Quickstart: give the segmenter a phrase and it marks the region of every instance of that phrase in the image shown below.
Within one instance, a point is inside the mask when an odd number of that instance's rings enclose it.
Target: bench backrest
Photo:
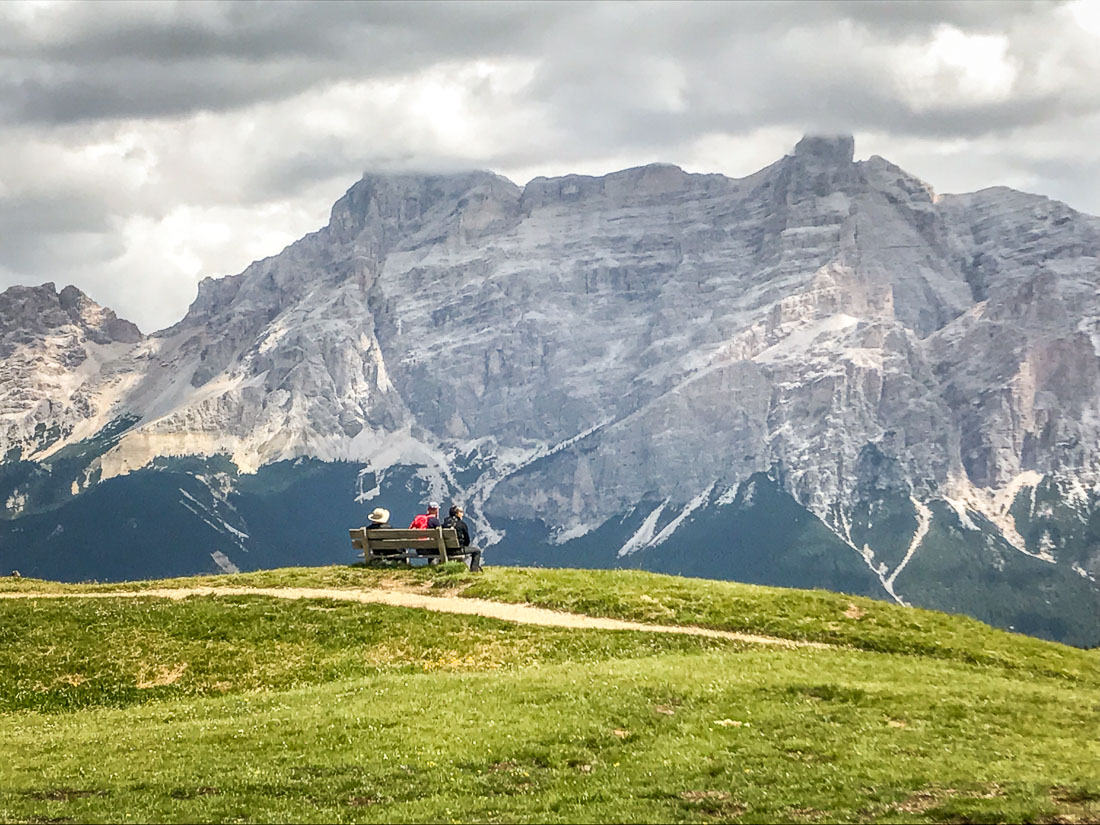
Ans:
[[[410,550],[437,552],[445,557],[448,551],[461,552],[456,530],[452,528],[439,528],[421,530],[384,528],[368,529],[362,527],[348,530],[354,547],[361,550],[368,560],[373,555],[391,555],[399,551]]]

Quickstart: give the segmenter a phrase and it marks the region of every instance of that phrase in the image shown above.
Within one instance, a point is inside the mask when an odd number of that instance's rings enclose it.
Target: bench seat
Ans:
[[[369,564],[373,560],[403,560],[407,562],[414,558],[439,559],[444,562],[453,559],[463,559],[471,555],[470,550],[460,547],[456,529],[440,527],[420,530],[383,528],[371,529],[361,527],[349,529],[352,546],[363,553],[364,561]]]

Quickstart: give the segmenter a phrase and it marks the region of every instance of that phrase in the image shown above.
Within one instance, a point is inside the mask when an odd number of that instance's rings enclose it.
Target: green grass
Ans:
[[[923,656],[1055,675],[1100,685],[1100,651],[1086,651],[999,630],[967,617],[914,608],[902,608],[886,602],[829,592],[768,587],[630,571],[553,569],[489,568],[484,576],[468,576],[462,590],[463,595],[516,603],[526,603],[573,612],[663,624],[685,624],[821,642],[908,656]]]
[[[481,670],[513,669],[538,663],[588,662],[659,655],[674,652],[739,647],[738,643],[681,636],[541,628],[482,618],[324,600],[281,601],[259,596],[191,598],[178,603],[160,598],[0,600],[0,712],[26,709],[49,713],[103,705],[121,707],[161,699],[284,689],[394,671]]]
[[[1096,821],[1100,816],[1100,695],[1097,654],[994,631],[969,620],[825,593],[780,590],[621,572],[493,569],[472,577],[452,567],[442,570],[295,569],[209,578],[200,583],[259,586],[360,587],[396,579],[406,584],[660,623],[682,622],[833,642],[837,649],[776,649],[684,636],[520,626],[489,619],[323,600],[287,601],[256,597],[0,600],[0,821],[103,821],[440,821],[913,822]],[[6,589],[45,590],[43,583],[6,580]]]

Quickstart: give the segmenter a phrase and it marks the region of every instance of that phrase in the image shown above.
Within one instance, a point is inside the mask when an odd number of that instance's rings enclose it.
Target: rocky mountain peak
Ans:
[[[48,328],[51,320],[59,319],[56,313],[50,313],[50,309],[59,310],[56,287],[51,281],[38,286],[13,286],[0,293],[0,334],[11,331],[22,330],[28,331]]]
[[[528,215],[532,210],[554,204],[573,205],[598,201],[607,206],[664,197],[672,197],[691,191],[702,191],[716,182],[728,184],[728,179],[720,175],[701,175],[688,173],[676,165],[664,163],[653,163],[600,176],[577,175],[573,174],[554,178],[538,177],[531,180],[522,191],[522,211]]]
[[[36,286],[14,286],[0,294],[0,455],[17,456],[33,454],[74,433],[92,435],[104,422],[97,417],[102,410],[100,395],[103,366],[126,354],[144,338],[137,327],[94,301],[73,285],[58,291],[52,282]]]
[[[384,255],[398,242],[415,235],[423,227],[453,218],[452,227],[462,226],[461,218],[471,212],[482,213],[471,222],[481,228],[513,213],[518,205],[520,188],[505,178],[492,172],[481,170],[446,174],[392,173],[367,173],[334,205],[326,231],[330,237],[344,243],[356,241],[367,255]]]
[[[850,135],[823,135],[807,134],[795,145],[794,156],[800,158],[813,160],[824,164],[837,165],[852,163],[854,158],[854,137]]]
[[[96,343],[137,343],[143,336],[136,325],[118,317],[113,311],[98,304],[73,285],[66,286],[59,293],[54,283],[47,282],[37,286],[14,286],[0,294],[0,335],[11,332],[27,342],[31,337],[72,325]]]

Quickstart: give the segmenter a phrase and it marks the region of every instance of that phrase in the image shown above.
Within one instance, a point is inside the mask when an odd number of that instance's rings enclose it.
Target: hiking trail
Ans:
[[[475,615],[523,624],[563,628],[619,630],[687,635],[790,648],[830,649],[834,646],[823,643],[794,640],[686,625],[661,625],[558,611],[525,604],[515,604],[455,596],[437,596],[395,589],[371,589],[224,587],[201,586],[192,588],[153,588],[145,590],[80,593],[44,593],[22,592],[0,593],[1,599],[98,598],[164,598],[176,600],[199,596],[263,596],[285,599],[326,599],[393,606],[465,615]]]

